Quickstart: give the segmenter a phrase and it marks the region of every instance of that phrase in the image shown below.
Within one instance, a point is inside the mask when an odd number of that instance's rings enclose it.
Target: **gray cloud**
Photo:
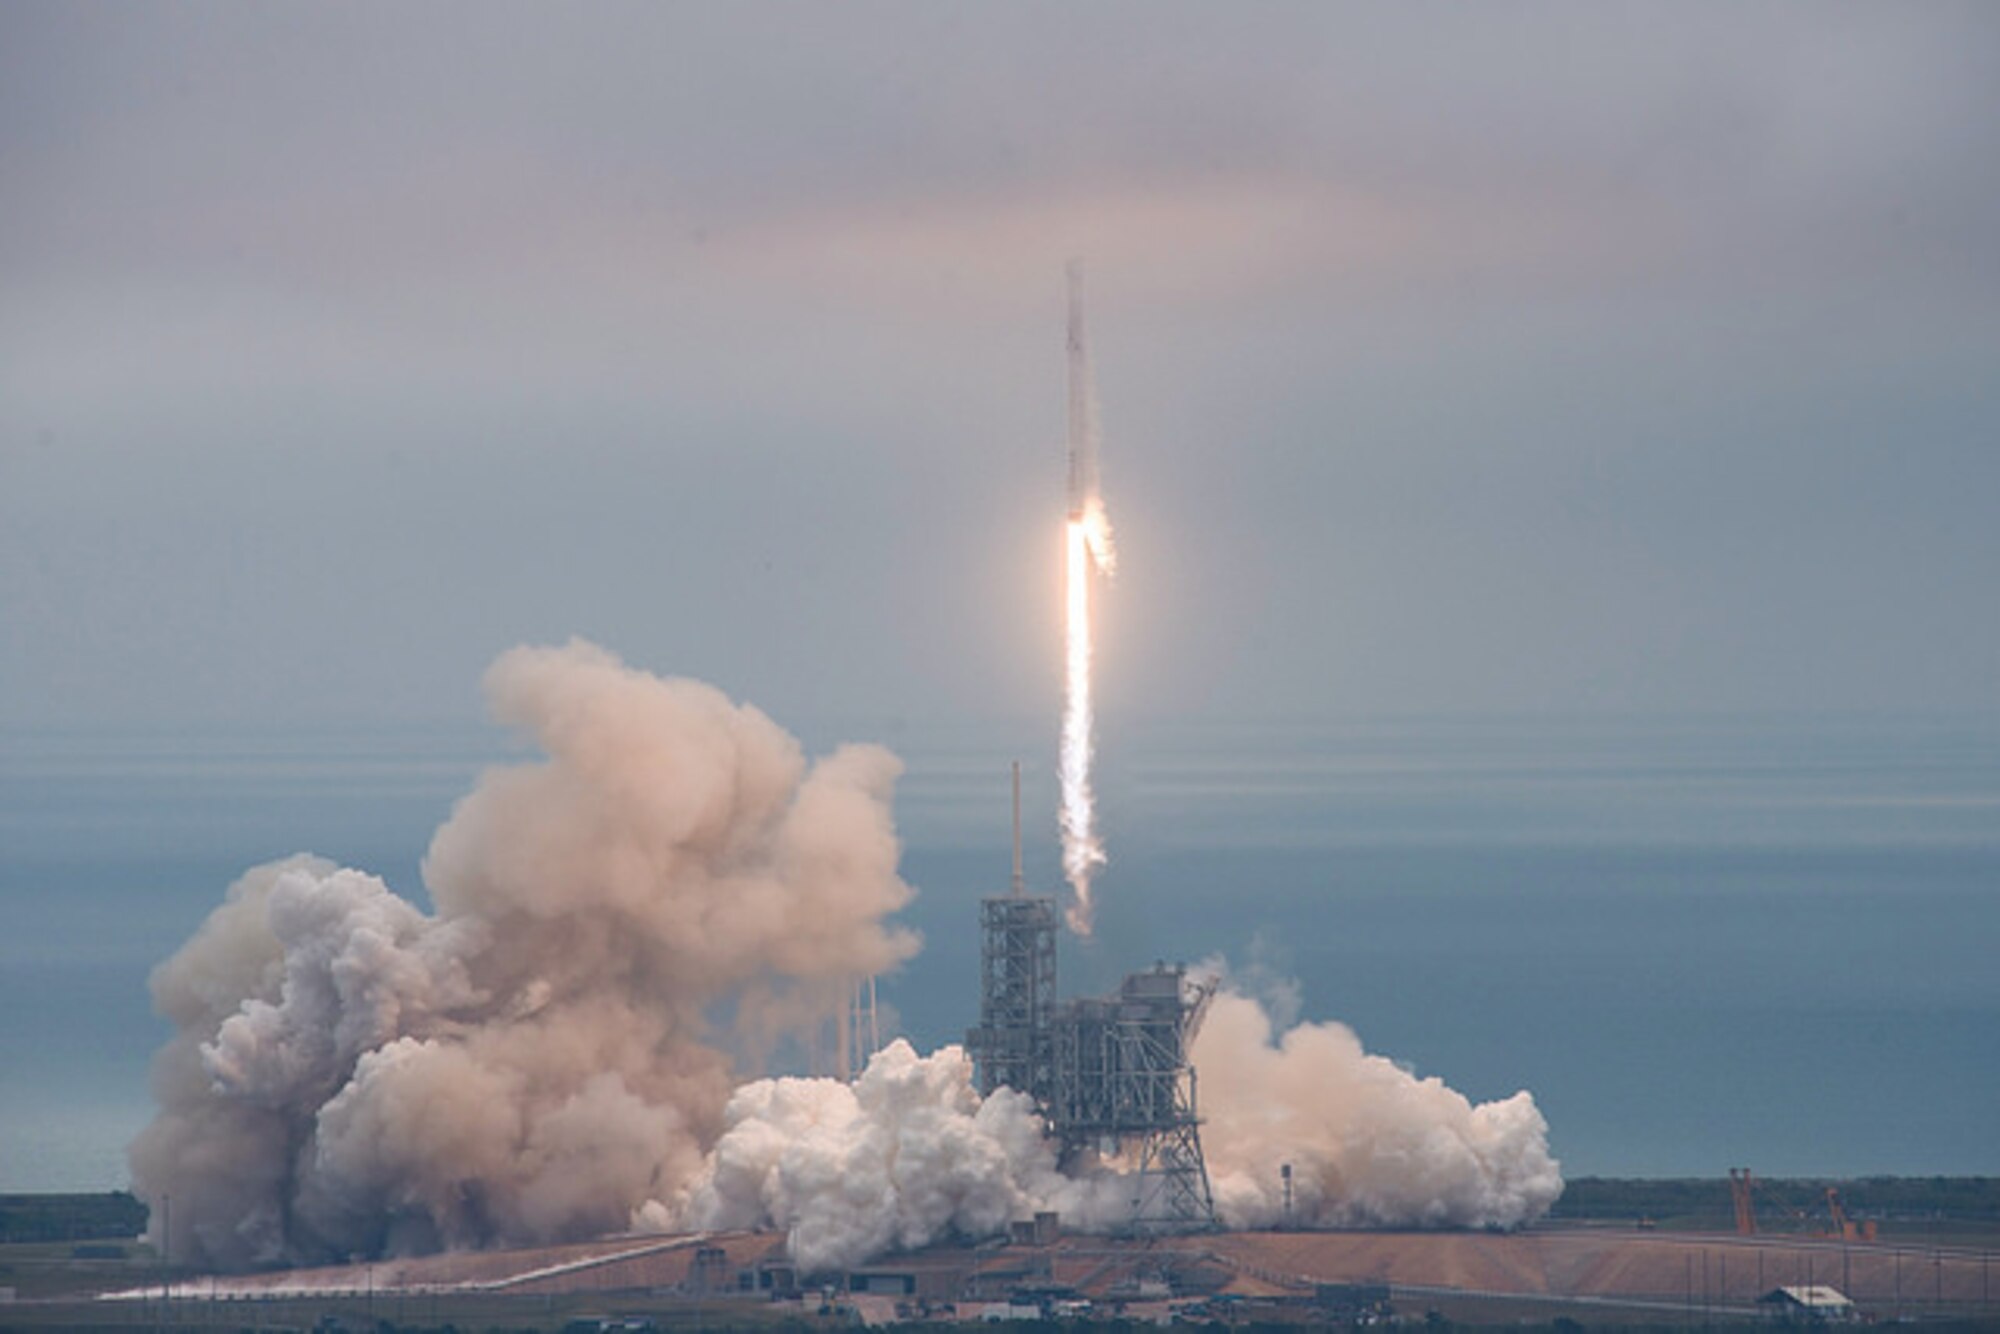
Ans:
[[[1105,669],[1131,706],[1180,711],[1252,696],[1277,709],[1548,706],[1984,704],[2000,667],[1997,633],[1973,609],[2000,556],[1970,497],[1990,493],[2000,311],[1997,23],[1983,6],[1285,6],[919,6],[260,8],[13,5],[0,20],[0,287],[0,614],[0,694],[11,719],[448,711],[468,670],[507,642],[587,631],[643,660],[711,675],[788,711],[1044,709],[1053,689],[1041,522],[1060,483],[1060,262],[1090,257],[1111,479],[1130,548]],[[772,623],[823,667],[809,682],[773,661]],[[402,644],[394,670],[357,644]]]

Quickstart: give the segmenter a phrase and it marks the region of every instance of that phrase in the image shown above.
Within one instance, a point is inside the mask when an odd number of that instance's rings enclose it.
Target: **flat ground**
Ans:
[[[1234,1233],[1132,1241],[1066,1235],[1047,1245],[943,1246],[881,1260],[856,1273],[877,1288],[894,1286],[964,1319],[1017,1288],[1072,1289],[1092,1299],[1100,1312],[1122,1305],[1135,1317],[1159,1317],[1192,1300],[1203,1318],[1268,1318],[1307,1302],[1323,1284],[1386,1285],[1399,1313],[1507,1323],[1564,1316],[1590,1323],[1633,1321],[1675,1325],[1753,1314],[1757,1297],[1780,1285],[1826,1284],[1844,1291],[1875,1319],[2000,1319],[2000,1248],[1681,1232],[1553,1224],[1517,1233],[1321,1232]],[[59,1324],[306,1328],[324,1317],[366,1325],[553,1328],[580,1316],[644,1311],[663,1325],[746,1326],[778,1321],[888,1317],[895,1300],[825,1301],[812,1284],[803,1303],[773,1303],[768,1292],[735,1293],[736,1276],[783,1263],[782,1238],[768,1232],[625,1238],[566,1246],[452,1255],[226,1277],[177,1277],[171,1306],[162,1307],[159,1282],[138,1263],[98,1268],[89,1277],[128,1294],[120,1299],[47,1304],[23,1299],[0,1309],[0,1329]],[[694,1256],[700,1247],[719,1247],[727,1261],[705,1286],[692,1280]]]

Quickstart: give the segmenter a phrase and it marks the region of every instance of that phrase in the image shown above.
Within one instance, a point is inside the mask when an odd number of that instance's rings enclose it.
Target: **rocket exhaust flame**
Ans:
[[[1060,752],[1060,815],[1064,871],[1075,897],[1066,914],[1069,927],[1079,935],[1090,935],[1093,920],[1092,875],[1108,859],[1095,827],[1091,772],[1094,747],[1091,673],[1093,656],[1090,585],[1093,572],[1109,577],[1116,568],[1111,526],[1099,490],[1097,412],[1084,342],[1080,268],[1073,262],[1069,268],[1068,350],[1069,358],[1069,514],[1066,531],[1065,576],[1065,693]]]
[[[1066,695],[1061,742],[1061,820],[1064,872],[1076,895],[1066,914],[1071,929],[1087,936],[1092,928],[1091,876],[1107,858],[1094,826],[1094,800],[1090,781],[1094,725],[1091,684],[1092,646],[1090,583],[1092,567],[1109,570],[1099,551],[1109,554],[1108,527],[1099,508],[1092,512],[1098,521],[1094,534],[1090,516],[1069,521],[1066,533]]]

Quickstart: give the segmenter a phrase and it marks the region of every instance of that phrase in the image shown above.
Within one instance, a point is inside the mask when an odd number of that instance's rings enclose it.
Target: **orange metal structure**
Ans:
[[[1736,1232],[1743,1236],[1754,1236],[1757,1230],[1752,1195],[1754,1180],[1750,1168],[1729,1168],[1730,1186],[1735,1215]]]
[[[1849,1241],[1874,1241],[1877,1236],[1877,1223],[1872,1219],[1857,1223],[1847,1215],[1837,1188],[1828,1187],[1825,1192],[1828,1211],[1834,1230],[1830,1235]]]

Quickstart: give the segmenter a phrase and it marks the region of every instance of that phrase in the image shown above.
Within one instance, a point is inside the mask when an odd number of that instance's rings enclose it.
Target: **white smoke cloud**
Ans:
[[[890,1250],[917,1247],[947,1236],[978,1238],[1003,1232],[1011,1220],[1028,1216],[1067,1188],[1030,1100],[1007,1089],[982,1100],[973,1087],[971,1063],[955,1045],[924,1058],[899,1039],[877,1053],[853,1086],[830,1079],[774,1079],[746,1084],[733,1095],[725,1114],[727,1128],[682,1210],[653,1212],[646,1221],[713,1228],[775,1226],[787,1231],[792,1257],[807,1271],[853,1264]]]
[[[1562,1191],[1559,1165],[1548,1151],[1546,1124],[1527,1091],[1476,1106],[1436,1078],[1418,1078],[1384,1057],[1367,1054],[1353,1031],[1337,1023],[1302,1023],[1276,1037],[1266,1011],[1247,997],[1225,991],[1215,998],[1191,1053],[1199,1074],[1204,1145],[1219,1214],[1230,1227],[1257,1227],[1284,1221],[1282,1166],[1293,1167],[1294,1222],[1319,1226],[1514,1227],[1541,1217]]]
[[[724,1113],[725,1131],[684,1201],[645,1205],[636,1222],[655,1229],[776,1227],[787,1232],[792,1256],[807,1270],[848,1266],[887,1251],[1002,1232],[1009,1222],[1049,1208],[1078,1230],[1113,1230],[1128,1218],[1133,1194],[1117,1163],[1063,1176],[1030,1101],[1006,1089],[982,1101],[973,1086],[971,1063],[955,1045],[924,1058],[900,1040],[878,1054],[854,1086],[827,1079],[765,1079],[739,1087]],[[1547,1149],[1545,1124],[1527,1093],[1477,1107],[1436,1079],[1418,1079],[1386,1059],[1366,1054],[1351,1031],[1338,1024],[1301,1024],[1276,1037],[1266,1008],[1241,993],[1218,994],[1195,1044],[1205,1151],[1219,1215],[1231,1227],[1251,1228],[1284,1222],[1281,1166],[1294,1166],[1294,1222],[1302,1226],[1515,1227],[1541,1216],[1562,1190],[1559,1168]]]
[[[201,1047],[202,1065],[214,1084],[234,1096],[279,1110],[316,1107],[333,1092],[333,1082],[361,1056],[399,1033],[429,1027],[439,1015],[470,1007],[477,999],[463,961],[477,951],[482,934],[475,919],[441,925],[395,895],[377,878],[347,869],[321,873],[296,866],[278,874],[264,896],[264,923],[279,951],[277,998],[247,997]]]
[[[876,747],[847,747],[813,765],[771,720],[703,685],[635,672],[591,644],[505,653],[485,682],[497,716],[539,739],[547,761],[489,770],[436,834],[423,869],[437,912],[428,915],[370,875],[303,856],[251,870],[153,979],[155,1003],[177,1030],[154,1064],[159,1113],[131,1149],[135,1188],[149,1201],[171,1200],[175,1259],[224,1267],[575,1238],[627,1228],[780,1227],[807,1271],[951,1237],[984,1238],[1043,1208],[1084,1229],[1116,1227],[1132,1206],[1116,1160],[1064,1176],[1030,1102],[1009,1090],[981,1100],[960,1048],[920,1056],[901,1040],[876,1053],[860,1080],[740,1079],[708,1026],[719,1007],[753,1040],[823,1019],[854,977],[889,970],[916,951],[916,938],[885,921],[908,901],[888,804],[898,762]],[[1275,1028],[1259,1002],[1225,990],[1195,1043],[1207,1155],[1221,1216],[1238,1227],[1281,1218],[1280,1164],[1294,1165],[1297,1221],[1325,1225],[1516,1226],[1546,1211],[1562,1184],[1530,1095],[1482,1105],[1371,1055],[1339,1024]],[[1297,990],[1252,978],[1260,993],[1295,999]]]

